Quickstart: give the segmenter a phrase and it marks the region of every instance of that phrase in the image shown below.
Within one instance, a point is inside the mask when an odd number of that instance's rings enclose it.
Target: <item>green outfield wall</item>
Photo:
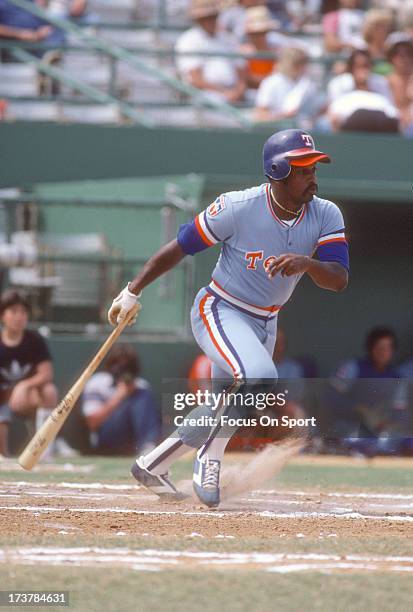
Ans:
[[[16,122],[12,123],[0,123],[0,186],[23,185],[49,181],[79,180],[83,179],[196,173],[223,176],[233,176],[238,184],[261,175],[261,147],[270,130],[249,131],[238,130],[146,129],[133,126],[113,127]],[[345,134],[341,135],[318,135],[317,145],[329,151],[334,162],[330,167],[320,168],[320,176],[337,183],[333,190],[347,193],[351,197],[362,195],[380,200],[391,196],[397,200],[412,201],[411,180],[413,152],[413,140],[390,136]]]

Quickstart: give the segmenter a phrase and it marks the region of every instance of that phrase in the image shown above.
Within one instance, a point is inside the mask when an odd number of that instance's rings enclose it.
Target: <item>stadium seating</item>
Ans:
[[[104,91],[108,91],[110,86],[110,63],[108,58],[100,56],[95,53],[85,52],[65,52],[61,66],[66,76],[79,80],[100,90]],[[71,93],[70,87],[62,85],[62,93]]]
[[[38,93],[38,74],[36,68],[30,65],[19,63],[0,63],[0,96],[36,96]]]
[[[114,104],[99,105],[95,104],[63,104],[61,110],[61,119],[65,121],[84,123],[118,123],[121,117],[118,106]]]
[[[7,112],[6,116],[8,120],[51,121],[57,121],[61,119],[61,115],[59,103],[50,101],[43,101],[41,99],[28,101],[20,100],[9,101],[7,108]]]
[[[116,0],[116,2],[109,0],[89,0],[89,9],[91,13],[98,14],[101,19],[108,22],[111,21],[127,21],[134,17],[134,13],[139,3],[135,0]]]

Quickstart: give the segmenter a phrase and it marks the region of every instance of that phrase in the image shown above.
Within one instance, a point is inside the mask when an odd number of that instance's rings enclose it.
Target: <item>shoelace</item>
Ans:
[[[203,481],[203,486],[206,488],[218,488],[219,479],[220,463],[217,461],[206,459],[205,466],[204,476]]]

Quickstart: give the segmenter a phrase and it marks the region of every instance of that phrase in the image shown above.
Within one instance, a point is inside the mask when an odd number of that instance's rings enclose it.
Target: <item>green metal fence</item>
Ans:
[[[106,310],[114,296],[136,273],[141,265],[161,246],[176,237],[179,225],[194,216],[194,211],[198,208],[203,185],[202,176],[173,176],[154,179],[138,179],[91,181],[69,184],[40,184],[12,197],[0,197],[0,203],[6,214],[4,234],[8,239],[34,235],[39,255],[35,268],[9,270],[9,284],[27,291],[32,298],[36,317],[60,332],[82,330],[90,323],[102,330],[106,323]],[[177,337],[187,337],[189,333],[187,312],[194,295],[194,263],[192,258],[186,258],[179,267],[150,286],[145,292],[146,307],[140,318],[139,328],[141,333],[154,334],[167,334]]]

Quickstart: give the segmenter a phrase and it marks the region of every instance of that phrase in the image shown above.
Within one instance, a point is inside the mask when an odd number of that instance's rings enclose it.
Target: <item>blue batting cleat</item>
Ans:
[[[210,507],[215,507],[219,505],[220,501],[219,479],[221,463],[219,460],[213,460],[209,459],[207,453],[200,458],[198,450],[194,463],[193,478],[193,487],[196,494],[202,503]]]
[[[164,500],[168,500],[179,501],[185,498],[185,495],[178,491],[171,481],[170,482],[168,473],[160,475],[152,473],[146,468],[144,467],[141,456],[132,464],[131,473],[136,480],[144,487],[157,495]]]

